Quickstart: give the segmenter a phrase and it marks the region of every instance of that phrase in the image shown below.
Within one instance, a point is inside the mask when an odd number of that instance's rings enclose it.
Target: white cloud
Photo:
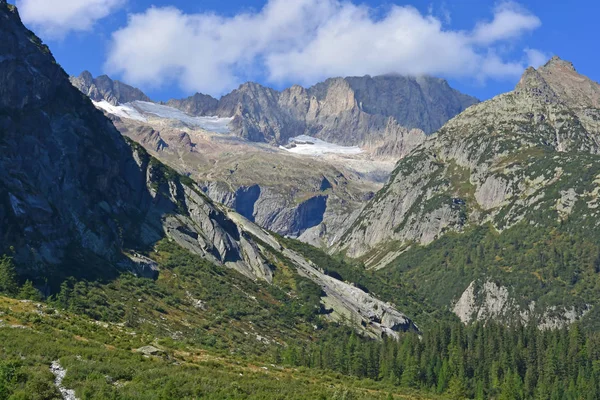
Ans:
[[[521,36],[526,32],[534,30],[541,26],[541,22],[539,18],[529,13],[517,4],[512,2],[507,2],[496,7],[493,20],[490,22],[477,24],[472,36],[476,42],[483,44],[488,44]]]
[[[16,4],[19,9],[19,12],[24,22],[31,25],[37,29],[41,35],[48,38],[59,39],[71,31],[86,31],[91,30],[95,22],[109,15],[125,3],[125,0],[17,0]]]
[[[441,18],[422,14],[413,7],[391,6],[382,17],[372,9],[341,0],[269,0],[263,10],[227,17],[207,13],[186,14],[175,8],[151,8],[143,13],[130,15],[127,26],[114,33],[106,65],[108,73],[123,75],[124,80],[137,85],[158,86],[175,81],[186,90],[217,94],[230,90],[243,80],[264,77],[272,83],[298,83],[307,85],[332,76],[396,73],[415,75],[425,74],[486,80],[518,76],[527,65],[527,59],[504,60],[502,47],[540,26],[539,19],[511,2],[495,7],[493,19],[488,22],[475,22],[472,31],[447,30]]]
[[[541,51],[534,49],[526,48],[524,51],[526,55],[527,59],[527,65],[532,67],[537,68],[545,64],[551,57],[551,55]]]

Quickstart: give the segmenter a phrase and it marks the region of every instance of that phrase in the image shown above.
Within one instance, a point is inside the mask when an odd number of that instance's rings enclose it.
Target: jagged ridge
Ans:
[[[478,101],[451,88],[445,80],[428,77],[413,78],[394,75],[372,77],[333,78],[307,89],[297,85],[280,92],[249,81],[219,100],[210,96],[198,93],[186,99],[174,100],[163,103],[194,116],[216,116],[233,119],[230,125],[233,134],[252,141],[286,144],[290,138],[302,135],[314,136],[333,143],[345,145],[358,145],[372,149],[379,155],[401,157],[423,141],[426,133],[432,133],[452,117]],[[137,100],[150,101],[141,91],[104,76],[93,79],[87,71],[77,77],[71,77],[73,84],[96,101],[105,100],[114,105]]]

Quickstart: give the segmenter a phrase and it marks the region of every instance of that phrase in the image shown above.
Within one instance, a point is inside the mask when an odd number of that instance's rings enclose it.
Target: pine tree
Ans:
[[[460,377],[455,376],[450,380],[448,389],[447,394],[448,398],[458,400],[463,400],[468,398],[467,392],[467,388],[464,381],[459,378]]]
[[[479,382],[478,380],[475,386],[475,399],[478,400],[485,400],[486,398],[483,381],[480,380]]]
[[[517,373],[512,371],[508,371],[505,375],[505,378],[501,390],[500,400],[519,400],[523,398],[523,385],[520,377]]]
[[[23,286],[21,288],[18,295],[18,298],[26,300],[39,301],[43,300],[42,299],[42,294],[34,287],[32,282],[28,279]]]
[[[437,393],[441,393],[440,394],[444,392],[448,386],[450,379],[449,368],[447,360],[443,360],[442,366],[438,376],[437,385]]]
[[[0,258],[0,293],[3,293],[9,296],[16,296],[18,293],[18,287],[16,269],[13,260],[9,257],[5,255]]]
[[[72,296],[72,292],[73,292],[70,286],[69,281],[65,281],[61,284],[59,293],[56,296],[56,301],[61,308],[65,309],[69,309]]]
[[[404,362],[403,370],[401,378],[401,385],[405,387],[417,387],[418,372],[418,367],[417,362],[415,358],[409,355],[407,355]]]

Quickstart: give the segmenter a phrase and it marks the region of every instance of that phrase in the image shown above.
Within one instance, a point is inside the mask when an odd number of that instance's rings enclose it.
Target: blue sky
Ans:
[[[414,74],[425,73],[447,78],[453,87],[482,99],[513,89],[523,68],[553,55],[572,61],[579,72],[600,81],[600,54],[595,21],[600,12],[600,1],[582,0],[572,3],[543,0],[527,0],[516,3],[481,0],[444,1],[430,0],[393,1],[284,0],[60,0],[60,5],[46,0],[16,0],[23,19],[50,47],[59,63],[72,75],[86,69],[97,75],[105,73],[139,87],[156,100],[187,96],[199,91],[217,96],[250,79],[279,89],[295,83],[310,85],[328,76],[375,74],[390,72]]]

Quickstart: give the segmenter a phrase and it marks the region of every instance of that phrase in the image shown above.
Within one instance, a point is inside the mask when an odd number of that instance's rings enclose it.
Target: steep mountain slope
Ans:
[[[5,82],[2,100],[2,150],[0,180],[2,191],[1,221],[2,253],[14,247],[15,259],[30,269],[32,274],[53,265],[56,274],[66,273],[63,266],[76,264],[75,260],[92,256],[99,257],[114,265],[124,265],[135,270],[148,267],[147,263],[126,255],[123,248],[141,248],[152,244],[168,233],[180,242],[193,241],[197,252],[218,263],[232,266],[247,274],[267,279],[270,275],[265,260],[258,256],[256,247],[244,239],[220,209],[203,196],[195,193],[193,187],[184,185],[176,174],[150,158],[139,147],[132,149],[108,120],[94,108],[89,100],[70,85],[68,78],[33,34],[23,29],[15,11],[3,11],[3,35],[16,39],[3,45],[2,54],[5,60],[0,66],[0,74]]]
[[[229,132],[231,118],[197,117],[167,105],[141,101],[114,106],[104,101],[94,101],[94,105],[107,113],[121,133],[139,143],[153,156],[180,172],[194,179],[211,199],[234,209],[252,221],[267,229],[283,235],[296,237],[318,246],[327,247],[339,233],[347,228],[347,222],[352,214],[358,212],[375,191],[379,190],[393,168],[395,160],[357,148],[323,143],[310,137],[281,148],[242,139]],[[201,101],[195,105],[191,103],[184,107],[202,107]]]
[[[412,322],[393,307],[351,285],[328,277],[315,266],[282,245],[268,233],[231,210],[210,200],[191,179],[182,176],[150,156],[139,144],[127,142],[104,115],[94,107],[91,101],[70,84],[68,77],[37,37],[23,26],[14,7],[0,2],[0,36],[12,39],[0,43],[0,149],[0,253],[9,253],[19,265],[21,274],[29,277],[46,290],[56,289],[66,277],[111,279],[120,269],[156,279],[161,264],[145,256],[158,241],[166,237],[188,251],[214,264],[234,269],[251,279],[272,282],[276,270],[284,265],[292,276],[304,276],[321,288],[322,301],[330,307],[329,319],[343,318],[363,322],[362,328],[368,335],[395,334],[396,330],[413,329]]]
[[[544,230],[556,228],[561,232],[579,232],[594,238],[598,231],[598,158],[600,126],[598,122],[598,84],[576,73],[571,64],[556,57],[538,70],[528,68],[514,91],[472,107],[450,121],[433,136],[399,163],[386,187],[369,203],[336,247],[352,257],[362,257],[372,268],[382,268],[389,264],[398,265],[408,262],[421,245],[440,246],[440,238],[449,232],[469,232],[476,227],[489,225],[496,231],[513,237],[527,225]],[[457,299],[471,282],[463,281],[443,300]],[[542,265],[539,280],[549,287],[562,284],[555,276],[547,281],[543,269],[549,265]],[[596,299],[586,298],[578,304],[579,311],[587,309],[586,303]],[[529,237],[523,236],[515,240],[527,243]],[[476,304],[470,305],[475,309],[480,301],[468,294]],[[420,275],[421,283],[433,278]],[[549,231],[540,237],[551,239]],[[565,304],[559,300],[550,306]],[[430,270],[441,278],[443,273]],[[499,297],[486,291],[485,296]],[[532,301],[540,300],[530,295]],[[566,290],[572,282],[560,290]]]

